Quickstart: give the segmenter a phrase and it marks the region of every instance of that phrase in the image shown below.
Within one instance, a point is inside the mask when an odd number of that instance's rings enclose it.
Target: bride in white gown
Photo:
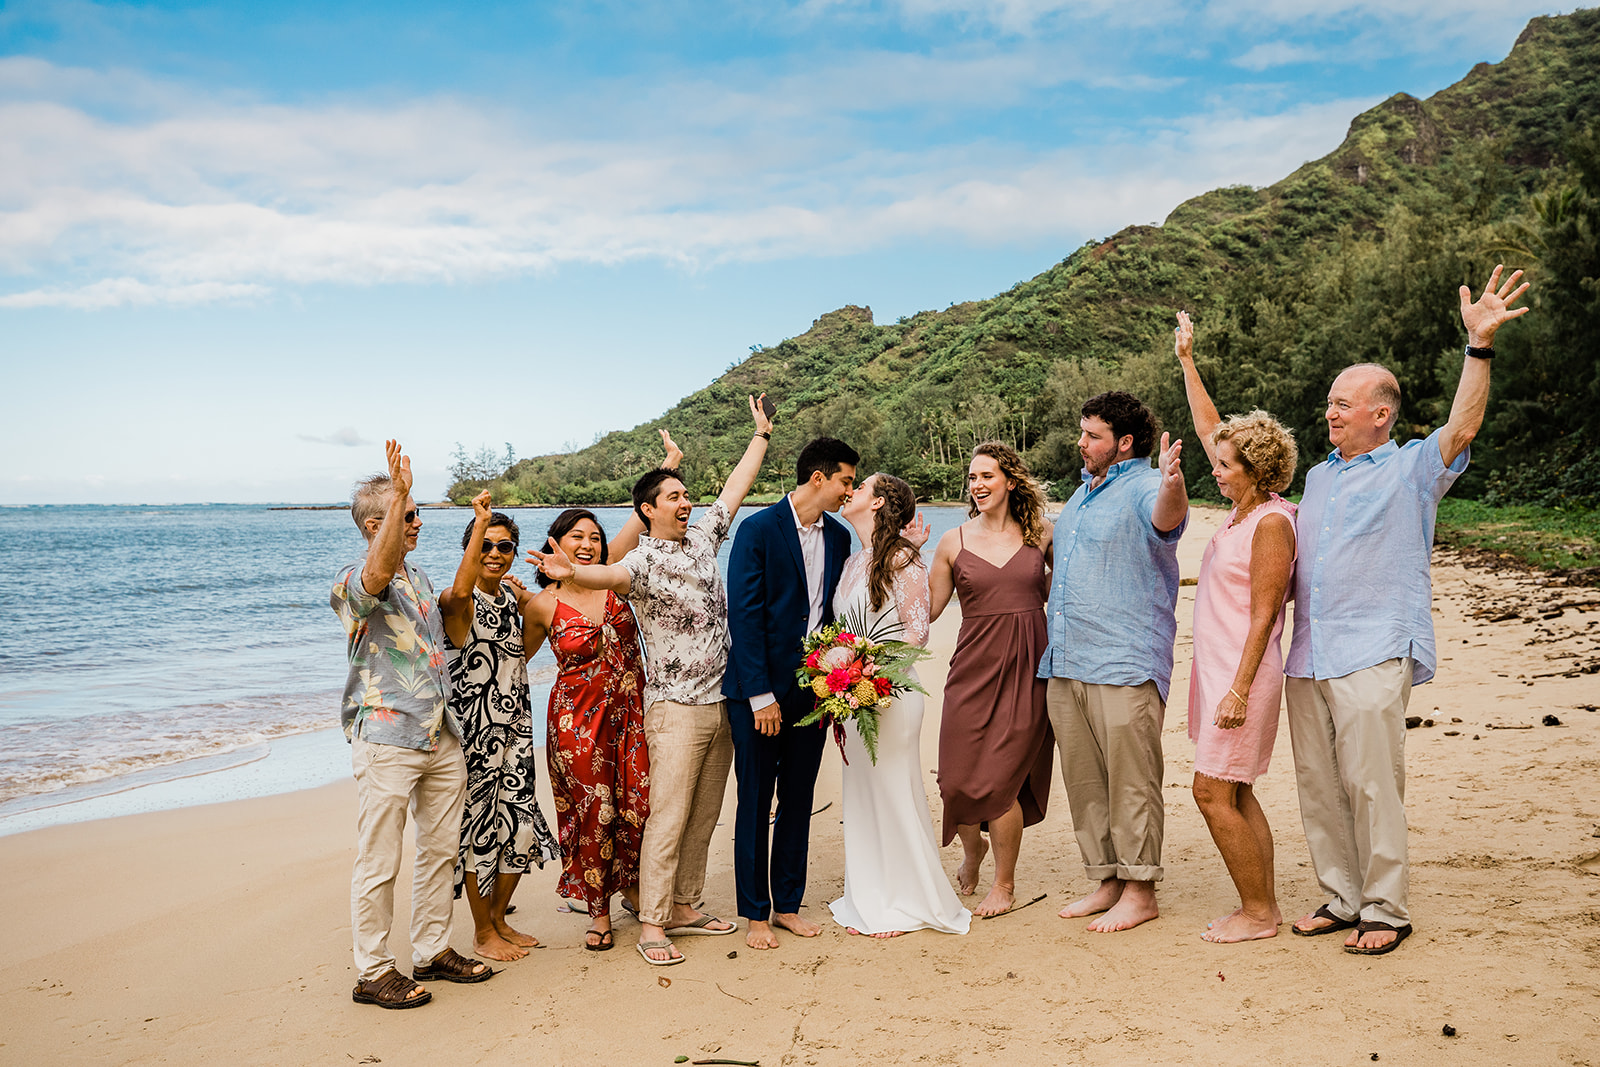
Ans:
[[[922,928],[966,934],[972,914],[960,904],[941,865],[925,790],[920,741],[925,697],[914,691],[898,696],[879,716],[876,765],[871,761],[854,722],[846,725],[842,775],[845,876],[843,896],[829,905],[835,920],[852,932],[887,938]],[[879,472],[864,480],[840,512],[866,546],[846,562],[834,600],[835,617],[858,616],[873,624],[885,619],[903,626],[892,638],[925,646],[929,630],[929,592],[927,572],[914,546],[899,533],[915,516],[915,497],[905,481]],[[873,607],[875,585],[879,604]]]

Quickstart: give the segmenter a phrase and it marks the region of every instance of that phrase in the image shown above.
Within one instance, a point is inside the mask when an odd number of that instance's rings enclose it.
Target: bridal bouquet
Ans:
[[[875,764],[879,713],[898,694],[913,690],[926,693],[912,673],[915,663],[930,654],[923,648],[891,637],[902,629],[898,623],[883,623],[871,630],[861,619],[848,616],[808,635],[803,642],[804,660],[796,675],[798,682],[816,695],[816,707],[796,725],[830,724],[843,758],[844,748],[844,723],[855,720],[871,761]]]

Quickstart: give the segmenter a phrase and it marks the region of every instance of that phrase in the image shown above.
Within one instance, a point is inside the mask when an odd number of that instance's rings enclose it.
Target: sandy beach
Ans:
[[[1087,889],[1058,779],[1047,820],[1026,834],[1018,898],[1047,898],[957,937],[923,932],[884,942],[846,935],[826,913],[843,880],[838,759],[827,759],[818,786],[807,911],[825,932],[760,954],[735,937],[681,939],[686,965],[651,970],[629,948],[638,927],[620,922],[617,952],[581,952],[585,916],[557,913],[553,864],[523,879],[513,922],[547,944],[481,987],[434,983],[435,1003],[414,1012],[387,1012],[353,1004],[348,900],[355,798],[351,782],[272,797],[63,826],[0,838],[0,903],[11,945],[0,968],[0,1063],[386,1063],[671,1064],[677,1056],[798,1064],[915,1063],[1109,1064],[1600,1063],[1600,675],[1600,598],[1596,591],[1547,585],[1537,576],[1470,569],[1442,554],[1435,560],[1435,613],[1441,658],[1438,679],[1414,692],[1411,712],[1436,722],[1408,733],[1414,936],[1394,955],[1368,959],[1344,954],[1339,937],[1291,937],[1224,947],[1199,940],[1205,921],[1234,907],[1231,884],[1189,795],[1192,750],[1185,729],[1192,587],[1180,599],[1178,665],[1166,718],[1167,832],[1161,918],[1127,933],[1093,935],[1055,911]],[[1290,920],[1320,903],[1304,849],[1286,727],[1258,792],[1276,833],[1280,901]],[[958,623],[953,612],[935,626],[923,747],[935,819],[938,694]],[[733,916],[731,787],[711,858],[706,907]],[[1222,512],[1196,510],[1180,552],[1189,577]],[[472,928],[463,902],[457,906],[454,947],[469,951]],[[403,918],[391,947],[409,960]],[[960,861],[955,847],[943,851],[947,872]]]

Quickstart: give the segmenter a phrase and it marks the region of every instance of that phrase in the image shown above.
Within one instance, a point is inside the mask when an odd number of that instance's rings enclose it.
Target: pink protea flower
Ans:
[[[820,667],[832,670],[846,668],[854,661],[853,651],[849,648],[835,646],[826,650],[821,656]]]

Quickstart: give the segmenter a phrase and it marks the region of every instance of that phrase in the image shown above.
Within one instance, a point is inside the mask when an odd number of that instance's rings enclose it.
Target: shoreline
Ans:
[[[815,941],[781,935],[778,951],[749,951],[740,937],[681,939],[684,966],[649,969],[630,950],[639,926],[619,913],[617,952],[582,952],[584,916],[556,913],[554,864],[524,877],[512,922],[548,944],[481,986],[433,985],[436,1003],[414,1012],[386,1012],[350,1003],[349,885],[355,793],[351,780],[272,796],[59,826],[0,838],[0,907],[13,923],[14,949],[0,965],[0,994],[10,1009],[0,1059],[19,1062],[424,1063],[476,1051],[491,1061],[529,1058],[565,1064],[670,1064],[676,1056],[758,1059],[764,1064],[1221,1062],[1247,1064],[1390,1062],[1464,1064],[1592,1062],[1600,1021],[1600,806],[1591,788],[1600,748],[1592,678],[1563,673],[1591,653],[1595,609],[1571,609],[1551,620],[1528,610],[1541,593],[1528,579],[1467,569],[1440,554],[1433,567],[1440,675],[1413,693],[1411,712],[1439,723],[1407,732],[1414,934],[1395,955],[1369,959],[1343,954],[1336,938],[1279,937],[1245,945],[1210,945],[1198,939],[1206,921],[1233,906],[1231,885],[1187,790],[1193,769],[1185,714],[1193,588],[1180,591],[1177,666],[1164,730],[1167,833],[1159,919],[1122,934],[1092,935],[1054,912],[1087,889],[1058,772],[1045,821],[1027,830],[1018,875],[1018,899],[1047,899],[956,936],[922,932],[884,941],[845,935],[826,911],[843,881],[838,759],[826,757],[817,788],[805,914],[825,927]],[[1320,903],[1301,837],[1288,732],[1284,728],[1258,793],[1276,835],[1279,900],[1289,921]],[[951,613],[934,625],[922,743],[925,771],[936,763],[939,695],[958,620]],[[710,912],[733,916],[731,787],[713,841],[704,896]],[[1179,554],[1190,575],[1221,513],[1196,512]],[[472,934],[464,902],[457,902],[452,945],[468,953]],[[403,917],[390,943],[403,961],[409,955]],[[397,914],[409,912],[409,875],[397,885]],[[933,774],[925,774],[935,821],[941,812]],[[960,860],[955,847],[940,850],[948,874]],[[541,766],[540,807],[553,813]]]

